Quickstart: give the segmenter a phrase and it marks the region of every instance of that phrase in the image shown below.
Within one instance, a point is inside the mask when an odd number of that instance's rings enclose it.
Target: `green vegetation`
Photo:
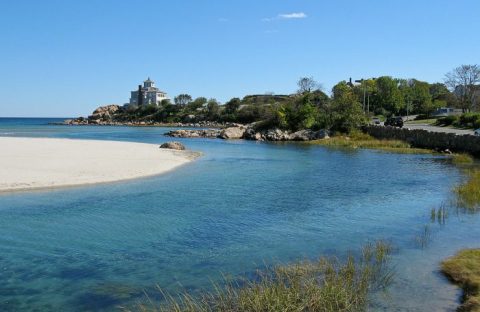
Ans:
[[[186,294],[176,297],[162,293],[166,300],[157,307],[151,301],[149,305],[140,305],[136,309],[143,311],[223,311],[266,311],[365,311],[368,307],[370,291],[383,289],[391,283],[393,276],[393,272],[389,265],[389,256],[391,252],[391,246],[383,241],[375,244],[368,244],[363,248],[361,257],[357,258],[350,256],[344,263],[334,258],[322,258],[317,261],[304,261],[287,265],[279,265],[259,273],[257,279],[243,281],[242,283],[228,282],[225,287],[216,286],[214,291],[204,293],[198,296]]]
[[[480,206],[480,169],[475,169],[467,172],[468,178],[466,182],[456,187],[455,190],[457,197],[458,206],[468,209],[470,211],[476,211]]]
[[[480,311],[480,249],[468,249],[460,252],[453,257],[442,262],[441,270],[446,276],[456,284],[462,287],[464,291],[463,300],[463,304],[458,309],[458,311]]]
[[[441,118],[437,120],[436,124],[440,126],[452,126],[460,128],[468,128],[475,129],[480,128],[480,113],[476,113],[470,112],[472,113],[466,113],[459,116],[449,116]]]
[[[474,159],[471,155],[463,153],[452,154],[452,161],[453,163],[458,165],[463,164],[472,164],[474,163]]]
[[[342,81],[333,86],[330,97],[322,91],[320,85],[312,77],[303,77],[298,82],[298,92],[290,95],[276,95],[269,93],[262,95],[249,95],[242,98],[232,98],[223,105],[214,99],[202,97],[194,99],[189,94],[180,94],[174,98],[174,104],[167,99],[158,104],[139,107],[133,106],[122,108],[112,117],[112,121],[121,122],[137,121],[171,123],[208,121],[213,122],[258,123],[264,127],[277,128],[294,131],[302,129],[324,129],[346,133],[355,130],[368,123],[370,117],[415,114],[420,114],[426,118],[439,107],[458,107],[476,109],[472,103],[477,103],[477,93],[471,91],[478,87],[477,80],[463,86],[464,93],[458,92],[458,85],[447,88],[446,84],[438,83],[431,84],[415,79],[401,79],[387,76],[377,78],[363,79],[352,82]],[[480,119],[475,116],[466,114],[459,122],[473,126],[480,125]],[[470,71],[478,69],[474,64],[464,67]],[[474,97],[470,100],[465,97],[465,91]],[[447,118],[440,122],[451,123],[455,121]],[[453,79],[457,76],[448,76]]]
[[[436,123],[437,121],[437,119],[429,118],[431,119],[418,119],[410,121],[408,121],[405,123],[406,125],[411,124],[423,124],[432,125]]]
[[[391,152],[411,154],[416,153],[425,154],[434,152],[433,151],[426,149],[413,148],[406,142],[398,140],[382,140],[376,139],[367,134],[357,131],[353,131],[347,135],[339,135],[331,137],[332,138],[306,142],[303,144],[310,144],[334,147],[350,148],[357,149],[355,148],[376,149]]]

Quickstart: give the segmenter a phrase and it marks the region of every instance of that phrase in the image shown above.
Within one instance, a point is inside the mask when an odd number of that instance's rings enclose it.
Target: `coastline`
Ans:
[[[0,137],[0,178],[0,194],[15,192],[45,190],[118,182],[154,176],[166,173],[190,162],[201,154],[191,151],[182,151],[162,149],[156,144],[110,141],[82,140],[43,138]]]

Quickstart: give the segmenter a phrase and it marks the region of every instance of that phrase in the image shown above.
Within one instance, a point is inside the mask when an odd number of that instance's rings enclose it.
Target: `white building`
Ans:
[[[149,78],[143,82],[143,87],[139,85],[137,90],[131,92],[131,96],[129,104],[132,105],[137,105],[137,106],[153,104],[158,105],[163,100],[169,99],[166,93],[158,89],[155,85],[154,81]]]

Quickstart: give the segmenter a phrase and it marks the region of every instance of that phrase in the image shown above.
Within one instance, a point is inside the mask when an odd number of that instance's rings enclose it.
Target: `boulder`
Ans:
[[[226,128],[221,131],[219,137],[223,139],[239,139],[243,138],[244,135],[246,131],[247,130],[243,127],[228,127],[230,128]]]
[[[96,109],[88,118],[90,120],[110,120],[115,113],[120,109],[120,106],[116,105],[106,105],[108,106],[103,106]]]
[[[185,150],[185,146],[179,142],[171,141],[173,142],[168,142],[164,143],[159,147],[161,148],[169,149],[180,150]]]
[[[270,141],[287,141],[291,140],[291,137],[288,131],[284,131],[280,129],[276,128],[277,129],[271,129],[266,131],[262,136],[265,140]]]
[[[295,132],[290,135],[290,139],[293,141],[307,141],[312,140],[314,136],[314,132],[311,130],[302,130]]]
[[[220,135],[220,130],[216,129],[188,130],[181,129],[179,130],[173,130],[166,133],[165,132],[165,136],[175,137],[180,138],[196,138],[200,137],[205,138],[216,138]]]

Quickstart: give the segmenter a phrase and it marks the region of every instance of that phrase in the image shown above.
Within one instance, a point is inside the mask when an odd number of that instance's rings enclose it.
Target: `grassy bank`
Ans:
[[[322,258],[317,261],[304,261],[286,265],[279,265],[258,273],[258,277],[254,280],[246,280],[241,283],[228,281],[225,287],[215,287],[214,291],[195,296],[184,294],[177,297],[164,294],[165,302],[156,307],[153,303],[136,307],[136,310],[147,311],[189,311],[193,312],[228,311],[236,312],[253,311],[365,311],[368,306],[370,292],[375,289],[380,289],[388,286],[393,276],[388,264],[391,248],[389,244],[381,242],[374,244],[368,244],[363,248],[361,257],[357,258],[350,256],[344,263],[336,259]]]
[[[480,311],[480,249],[468,249],[460,252],[453,257],[444,261],[441,268],[443,273],[456,284],[462,287],[464,291],[463,300],[463,304],[458,309],[458,311]]]
[[[466,181],[455,188],[455,191],[457,199],[457,205],[471,211],[477,211],[480,206],[480,169],[474,169],[467,173],[468,177]]]
[[[424,154],[433,153],[432,150],[416,148],[411,147],[407,142],[396,140],[382,140],[376,139],[369,135],[361,132],[353,132],[348,135],[337,135],[328,139],[316,140],[307,142],[306,144],[319,145],[334,147],[353,148],[376,149],[390,152],[414,154]]]

